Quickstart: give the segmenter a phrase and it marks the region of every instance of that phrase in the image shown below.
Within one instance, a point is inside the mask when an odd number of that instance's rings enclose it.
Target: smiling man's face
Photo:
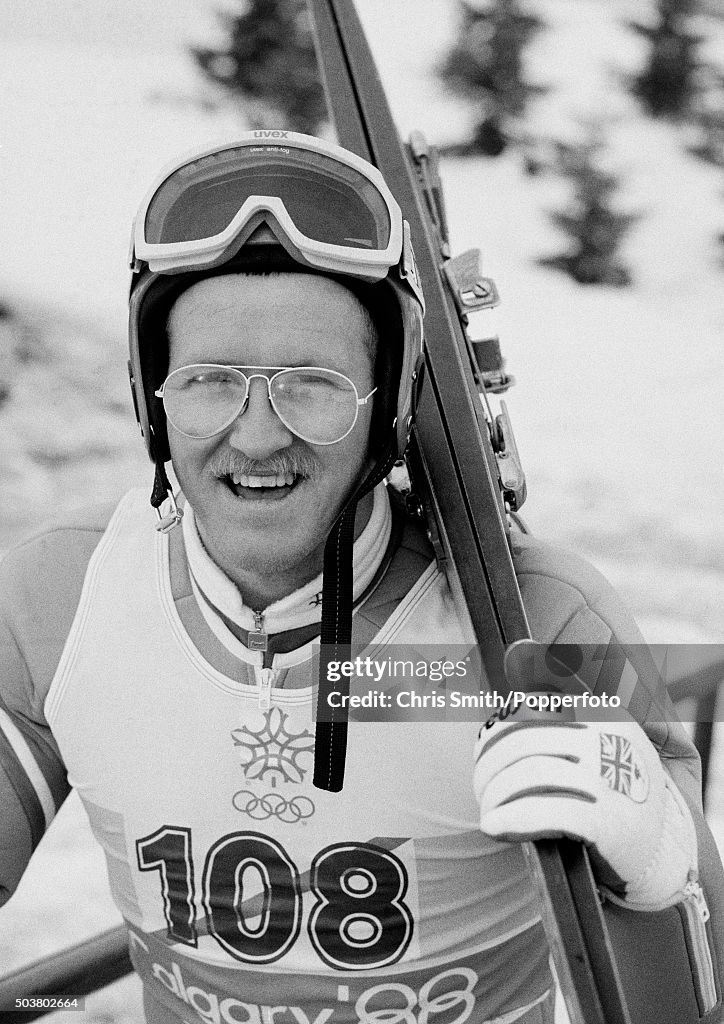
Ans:
[[[250,589],[271,600],[300,586],[321,571],[324,545],[332,523],[367,465],[372,399],[361,407],[353,430],[335,445],[315,445],[299,439],[280,420],[269,403],[266,381],[252,378],[246,409],[222,432],[206,439],[190,439],[169,425],[168,434],[173,466],[184,494],[194,510],[202,540],[212,558],[243,590]],[[374,388],[369,315],[353,294],[337,282],[322,276],[291,273],[265,276],[232,274],[203,280],[180,295],[169,316],[170,371],[193,363],[214,363],[248,367],[320,366],[341,372],[353,381],[361,398]],[[269,587],[259,583],[266,577]]]

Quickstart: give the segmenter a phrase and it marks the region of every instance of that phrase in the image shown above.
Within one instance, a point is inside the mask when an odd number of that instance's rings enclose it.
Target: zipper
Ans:
[[[258,704],[260,710],[268,710],[271,706],[271,694],[272,684],[275,674],[273,670],[269,668],[262,668],[258,670],[259,674],[259,691]]]
[[[717,1005],[718,999],[715,970],[712,960],[706,925],[710,918],[710,912],[702,888],[693,870],[683,890],[684,899],[680,906],[684,924],[690,946],[690,956],[700,1014],[704,1015]]]
[[[696,909],[703,923],[706,923],[710,918],[710,912],[706,903],[702,887],[698,881],[696,874],[693,871],[689,873],[689,879],[683,891],[685,898],[691,902]]]
[[[694,997],[696,1001],[700,1017],[704,1017],[720,1004],[719,987],[719,975],[711,954],[712,944],[709,934],[710,913],[696,870],[691,870],[685,885],[675,897],[676,902],[645,908],[638,907],[635,912],[658,912],[677,911],[682,928]],[[602,889],[601,897],[625,909],[633,909],[624,899],[606,889]]]
[[[254,621],[254,630],[248,633],[248,641],[247,646],[250,651],[255,651],[266,652],[268,644],[268,635],[264,629],[263,615],[263,611],[253,611]]]
[[[268,641],[268,635],[264,628],[264,616],[262,610],[253,610],[254,622],[254,630],[247,633],[247,646],[250,651],[262,653],[262,667],[257,669],[259,686],[258,705],[260,710],[268,710],[271,706],[271,692],[273,679],[276,674],[271,668],[264,665],[267,659]]]

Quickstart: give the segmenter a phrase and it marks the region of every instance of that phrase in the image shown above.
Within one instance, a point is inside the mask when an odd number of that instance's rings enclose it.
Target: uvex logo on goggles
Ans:
[[[323,367],[282,367],[232,366],[221,364],[191,364],[172,371],[155,394],[163,400],[167,419],[175,429],[186,436],[198,439],[209,438],[226,430],[247,409],[251,380],[259,377],[266,382],[268,399],[275,413],[287,429],[303,440],[316,445],[329,445],[339,442],[350,433],[357,421],[360,406],[365,405],[377,389],[360,398],[355,384],[342,373]]]
[[[257,130],[253,132],[255,138],[287,138],[289,133],[288,131],[276,130]]]

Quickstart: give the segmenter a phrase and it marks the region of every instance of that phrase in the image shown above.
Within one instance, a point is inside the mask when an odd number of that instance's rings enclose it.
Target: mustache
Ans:
[[[303,451],[278,452],[264,460],[253,460],[239,452],[229,450],[215,455],[210,464],[210,469],[216,477],[223,477],[237,475],[262,476],[291,475],[312,478],[316,476],[318,469],[318,462],[311,453]]]

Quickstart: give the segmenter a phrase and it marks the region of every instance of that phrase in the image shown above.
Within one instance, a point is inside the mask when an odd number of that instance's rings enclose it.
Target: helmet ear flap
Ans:
[[[394,431],[394,425],[397,414],[397,403],[402,361],[402,318],[398,304],[390,288],[385,290],[384,299],[378,303],[370,310],[377,333],[377,344],[374,369],[374,383],[378,390],[374,397],[372,420],[370,430],[370,453],[374,456],[379,456],[389,445],[390,436]]]
[[[168,314],[176,299],[188,285],[177,279],[156,278],[143,297],[138,312],[138,358],[140,365],[142,381],[135,386],[144,395],[149,435],[146,440],[151,458],[157,463],[164,463],[170,459],[166,420],[162,400],[155,395],[155,391],[159,388],[167,375],[169,355],[169,341],[167,329]]]

